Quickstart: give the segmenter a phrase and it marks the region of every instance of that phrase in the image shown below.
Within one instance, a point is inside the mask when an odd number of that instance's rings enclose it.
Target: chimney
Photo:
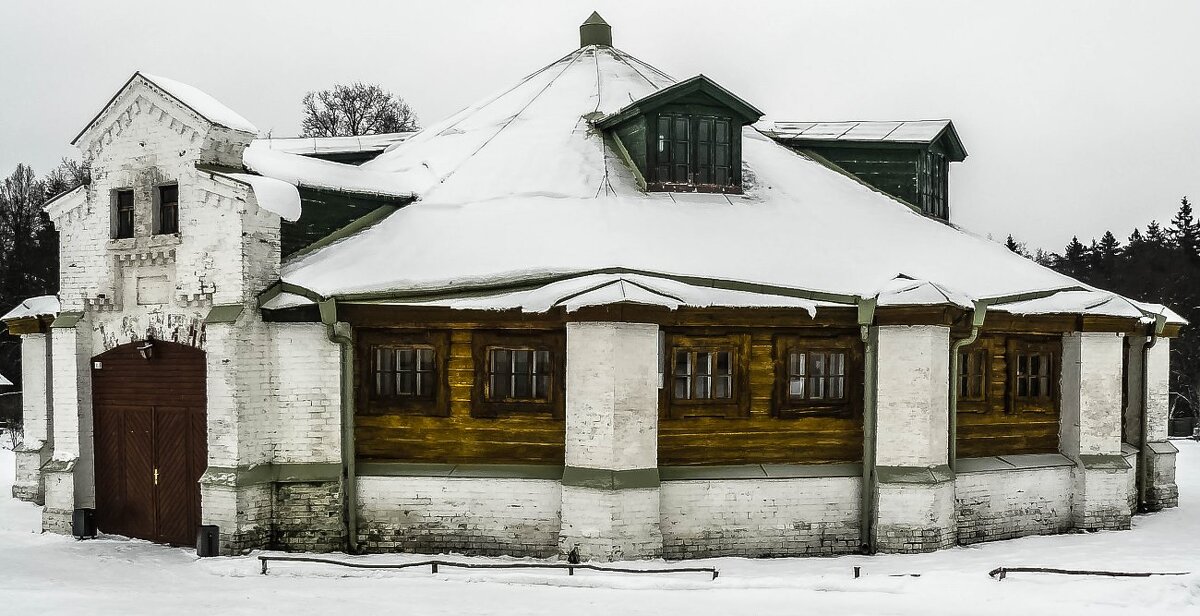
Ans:
[[[580,27],[580,46],[585,47],[591,45],[595,45],[612,46],[612,40],[611,27],[597,12],[593,12],[590,16]]]

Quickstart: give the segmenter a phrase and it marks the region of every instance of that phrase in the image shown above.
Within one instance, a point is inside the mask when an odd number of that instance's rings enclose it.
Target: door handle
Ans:
[[[159,482],[158,483],[159,472],[157,468],[155,468],[153,472],[153,477],[154,485],[157,486]]]

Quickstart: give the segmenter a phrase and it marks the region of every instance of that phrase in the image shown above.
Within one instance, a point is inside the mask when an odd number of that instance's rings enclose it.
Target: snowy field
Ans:
[[[40,508],[10,498],[14,464],[12,452],[0,449],[0,614],[316,614],[591,614],[839,614],[1019,614],[1200,614],[1200,442],[1174,441],[1179,447],[1180,508],[1134,518],[1134,531],[1028,538],[919,555],[760,560],[718,559],[686,563],[719,567],[721,576],[713,582],[704,573],[649,577],[582,572],[570,578],[562,571],[478,571],[452,570],[364,571],[305,564],[278,564],[262,577],[256,557],[197,559],[193,551],[116,538],[82,541],[39,533]],[[1016,573],[1001,583],[988,577],[986,572],[1000,565],[1148,571],[1194,571],[1190,576],[1137,579],[1083,578]],[[400,555],[365,557],[370,562],[394,562],[418,558]],[[852,579],[854,565],[863,566],[864,578]],[[661,561],[634,566],[666,566]]]

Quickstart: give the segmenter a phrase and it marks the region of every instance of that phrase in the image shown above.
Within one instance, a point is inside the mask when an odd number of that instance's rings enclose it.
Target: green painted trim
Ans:
[[[84,314],[83,312],[60,312],[50,326],[52,328],[61,328],[65,329],[74,328],[79,321],[83,318]]]
[[[1085,470],[1109,470],[1113,471],[1128,470],[1133,468],[1122,454],[1080,454],[1079,461]]]
[[[382,462],[358,462],[357,467],[357,476],[390,477],[418,477],[514,479],[559,480],[563,477],[563,467],[555,465],[489,464],[461,464]]]
[[[289,255],[287,261],[291,261],[301,258],[324,247],[358,233],[379,223],[404,206],[397,204],[385,204],[352,221],[322,238]]]
[[[597,469],[582,467],[564,466],[561,477],[562,485],[566,486],[608,490],[640,489],[657,488],[660,484],[659,469],[653,468],[618,470]]]
[[[956,475],[974,473],[1036,470],[1041,469],[1071,467],[1075,465],[1070,459],[1060,454],[1016,454],[1012,455],[957,459],[954,469]]]
[[[702,92],[713,98],[748,124],[752,124],[762,118],[763,112],[704,75],[700,74],[656,91],[597,121],[594,125],[603,130],[608,130],[626,121],[670,103],[694,92]]]
[[[630,154],[624,145],[620,137],[615,134],[605,133],[605,139],[613,144],[614,148],[620,155],[627,168],[631,171],[640,190],[646,191],[648,185],[641,171],[633,160]]]
[[[284,464],[272,464],[246,465],[235,467],[210,466],[201,477],[200,484],[223,485],[234,487],[279,483],[335,482],[341,479],[341,465],[337,463],[286,463]]]
[[[1156,455],[1172,455],[1177,454],[1179,450],[1177,448],[1174,444],[1168,441],[1154,442],[1153,441],[1147,443],[1150,452]]]
[[[205,324],[222,323],[235,323],[245,309],[244,305],[240,304],[226,304],[224,305],[213,305],[205,318]]]
[[[876,471],[877,480],[881,484],[918,484],[933,485],[953,481],[955,476],[947,464],[930,467],[894,466],[877,466]]]
[[[678,481],[771,480],[843,477],[848,478],[860,478],[862,471],[862,465],[858,463],[839,463],[837,464],[770,464],[691,466],[667,466],[659,468],[659,474],[662,482]]]

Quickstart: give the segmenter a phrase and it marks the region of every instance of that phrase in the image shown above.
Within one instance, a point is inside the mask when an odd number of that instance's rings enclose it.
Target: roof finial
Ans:
[[[612,46],[612,38],[611,27],[595,10],[584,23],[580,25],[580,46],[585,47],[591,45],[597,45]]]

